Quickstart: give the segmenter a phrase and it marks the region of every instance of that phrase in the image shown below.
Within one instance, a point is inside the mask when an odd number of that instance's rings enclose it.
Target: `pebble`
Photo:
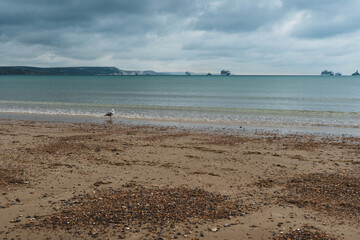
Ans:
[[[185,223],[190,224],[189,230],[184,232],[178,230],[174,231],[174,235],[179,238],[189,237],[191,227],[197,228],[200,221],[214,221],[218,219],[229,219],[229,216],[238,216],[248,207],[229,200],[224,196],[211,193],[199,188],[195,189],[190,189],[185,187],[171,188],[145,188],[141,186],[135,186],[129,189],[125,188],[116,190],[111,189],[95,191],[92,193],[79,195],[68,200],[62,199],[59,201],[59,205],[52,207],[57,210],[52,215],[43,217],[37,224],[40,227],[68,227],[69,225],[73,227],[93,225],[95,223],[99,228],[96,233],[99,235],[103,228],[110,224],[116,223],[123,231],[127,231],[141,224],[143,230],[147,230],[159,237],[160,234],[156,234],[161,227],[161,232],[173,230],[177,224]],[[213,227],[208,230],[214,232],[220,231],[218,227]],[[189,218],[196,220],[189,222]],[[204,237],[203,232],[199,236]]]

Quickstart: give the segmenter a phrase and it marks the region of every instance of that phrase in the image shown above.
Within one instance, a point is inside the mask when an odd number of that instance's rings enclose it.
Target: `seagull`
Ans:
[[[112,116],[113,116],[115,112],[113,108],[111,111],[111,112],[106,113],[104,116],[109,116],[110,118],[110,120],[112,120]]]

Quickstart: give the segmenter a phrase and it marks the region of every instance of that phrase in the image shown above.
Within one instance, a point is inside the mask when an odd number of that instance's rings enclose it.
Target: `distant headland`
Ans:
[[[214,75],[210,73],[196,73],[187,71],[185,72],[158,72],[151,70],[147,70],[143,71],[139,70],[122,70],[115,67],[86,67],[88,66],[80,67],[58,67],[44,68],[28,66],[0,66],[0,75],[44,75],[83,76],[104,76],[131,75],[135,76],[140,75],[205,75],[209,76]],[[222,70],[219,74],[213,73],[216,75],[224,75],[228,76],[232,73],[228,70]]]
[[[81,76],[82,75],[86,76],[99,75],[105,76],[122,75],[166,75],[166,73],[161,73],[150,70],[145,71],[141,71],[121,70],[115,67],[62,67],[44,68],[25,66],[7,66],[1,67],[0,65],[0,75],[77,75]]]

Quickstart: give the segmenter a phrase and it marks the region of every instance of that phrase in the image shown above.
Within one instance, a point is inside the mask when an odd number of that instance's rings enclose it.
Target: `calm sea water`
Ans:
[[[0,76],[0,113],[22,113],[101,117],[108,111],[115,109],[115,119],[167,120],[172,121],[197,121],[211,123],[236,124],[260,124],[302,126],[331,126],[353,128],[360,128],[360,77],[343,76],[339,77],[304,76]]]

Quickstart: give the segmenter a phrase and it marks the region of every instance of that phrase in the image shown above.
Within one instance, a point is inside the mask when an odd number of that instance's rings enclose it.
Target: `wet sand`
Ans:
[[[164,127],[71,123],[0,120],[0,238],[41,239],[185,239],[295,239],[300,236],[310,236],[314,239],[358,239],[360,232],[360,139],[348,137],[325,137],[305,135],[248,134],[244,132],[235,133],[211,132],[199,130],[186,130],[173,127]]]

